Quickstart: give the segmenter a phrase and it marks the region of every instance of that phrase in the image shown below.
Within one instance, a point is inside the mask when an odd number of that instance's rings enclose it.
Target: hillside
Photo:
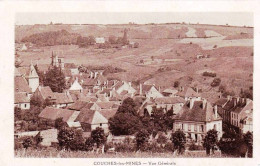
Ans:
[[[253,28],[224,26],[207,25],[169,24],[150,24],[148,25],[32,25],[16,26],[15,33],[16,41],[19,42],[24,38],[37,33],[64,30],[72,34],[78,34],[84,37],[90,36],[107,38],[112,35],[117,37],[121,37],[125,28],[128,30],[128,40],[139,43],[139,48],[126,48],[118,49],[114,48],[104,49],[98,49],[94,47],[80,48],[75,45],[68,45],[46,46],[39,48],[43,51],[39,52],[31,51],[17,52],[26,65],[33,61],[38,60],[38,63],[45,64],[50,64],[51,50],[62,50],[65,57],[65,62],[72,62],[76,64],[94,65],[101,66],[109,65],[127,70],[126,72],[111,74],[108,76],[129,81],[154,83],[164,87],[172,86],[175,80],[180,81],[182,85],[187,85],[195,83],[199,84],[204,90],[216,92],[218,88],[211,88],[210,84],[214,78],[201,76],[204,71],[214,71],[221,80],[221,84],[238,93],[241,88],[246,89],[252,86],[253,80],[252,74],[253,72]],[[196,58],[198,54],[207,55],[211,55],[207,58],[199,59]]]

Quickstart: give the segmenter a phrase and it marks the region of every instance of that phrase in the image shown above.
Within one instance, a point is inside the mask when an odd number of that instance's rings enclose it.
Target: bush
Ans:
[[[189,150],[192,151],[200,150],[204,150],[203,146],[197,145],[193,142],[189,147]]]
[[[31,137],[27,137],[23,140],[22,144],[25,149],[27,149],[27,148],[32,146],[33,142],[33,139]]]
[[[211,84],[212,87],[215,87],[220,85],[221,81],[221,79],[219,78],[214,78],[213,82]]]
[[[146,130],[142,129],[136,134],[136,144],[137,150],[138,150],[143,147],[144,148],[145,146],[144,145],[148,142],[149,136],[149,134]]]
[[[205,76],[212,77],[216,77],[216,73],[209,72],[205,71],[205,73],[204,71],[202,75]]]
[[[134,144],[123,143],[119,143],[114,145],[116,153],[117,152],[133,152],[137,149],[136,148]]]
[[[36,126],[38,125],[33,124],[29,124],[28,129],[30,131],[36,131],[38,127]]]

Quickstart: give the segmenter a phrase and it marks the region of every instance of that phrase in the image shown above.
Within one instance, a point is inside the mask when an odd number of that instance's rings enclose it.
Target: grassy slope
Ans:
[[[201,75],[202,71],[211,70],[216,72],[217,76],[221,78],[223,83],[232,88],[234,91],[239,92],[241,88],[247,88],[252,85],[252,77],[248,76],[253,72],[253,57],[249,55],[253,52],[253,47],[224,47],[211,50],[204,50],[198,45],[194,43],[190,44],[179,43],[179,39],[176,39],[178,35],[184,36],[188,29],[187,27],[191,27],[199,30],[195,33],[200,37],[204,37],[204,30],[212,30],[222,35],[232,38],[239,38],[241,32],[248,33],[251,38],[253,34],[253,28],[233,27],[202,25],[187,25],[171,24],[167,25],[86,25],[82,26],[76,25],[55,25],[49,26],[45,25],[23,26],[17,26],[15,31],[17,41],[23,37],[35,33],[65,29],[70,32],[79,33],[82,35],[91,35],[108,37],[109,35],[122,36],[124,27],[129,29],[128,36],[131,41],[136,41],[140,43],[140,47],[136,49],[124,49],[118,50],[114,49],[102,50],[90,48],[86,49],[75,46],[64,46],[44,47],[44,52],[37,53],[31,52],[17,52],[21,55],[20,57],[24,62],[24,64],[29,64],[31,60],[39,60],[39,63],[49,64],[50,60],[51,50],[62,49],[65,56],[65,62],[73,62],[77,64],[113,65],[127,70],[127,72],[114,74],[108,76],[131,81],[141,80],[157,84],[161,86],[171,86],[175,80],[179,80],[184,84],[189,84],[188,77],[192,77],[194,81],[198,81],[203,86],[207,88],[212,80],[211,78],[204,79]],[[174,62],[153,63],[149,65],[136,65],[141,60],[151,61],[152,55],[155,60],[178,60]],[[196,60],[196,55],[201,53],[210,54],[212,58],[206,59]],[[158,72],[158,68],[168,66],[170,70]]]

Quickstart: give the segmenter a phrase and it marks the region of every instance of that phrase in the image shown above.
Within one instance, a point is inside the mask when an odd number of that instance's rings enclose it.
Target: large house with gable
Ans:
[[[199,100],[189,100],[183,107],[181,111],[176,115],[175,120],[173,124],[173,131],[182,130],[186,135],[189,140],[192,140],[200,144],[208,131],[212,129],[215,129],[218,133],[218,139],[220,139],[222,135],[222,119],[217,112],[210,103],[205,100],[197,101]]]

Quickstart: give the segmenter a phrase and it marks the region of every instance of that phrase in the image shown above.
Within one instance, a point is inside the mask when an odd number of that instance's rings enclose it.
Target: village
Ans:
[[[119,111],[124,112],[133,100],[135,104],[133,108],[137,111],[135,116],[143,120],[148,118],[153,119],[161,115],[167,120],[167,125],[158,121],[157,124],[166,126],[166,128],[157,126],[157,130],[149,132],[149,136],[139,143],[140,148],[145,141],[152,142],[162,140],[164,145],[168,143],[172,143],[172,133],[181,131],[185,136],[185,143],[184,147],[202,147],[195,150],[204,150],[203,145],[209,131],[216,131],[217,139],[215,142],[222,140],[223,134],[230,128],[242,135],[253,131],[253,101],[248,98],[242,98],[239,96],[230,96],[224,97],[216,93],[213,100],[204,96],[197,86],[189,87],[181,85],[163,88],[154,84],[150,84],[145,82],[141,82],[137,85],[131,82],[123,80],[109,79],[104,76],[104,70],[98,69],[89,69],[81,70],[82,66],[69,63],[65,63],[64,57],[61,50],[53,50],[49,59],[49,65],[42,66],[36,62],[31,62],[30,66],[20,66],[15,68],[15,74],[14,78],[15,82],[14,90],[15,98],[14,102],[15,112],[15,139],[26,148],[32,146],[29,140],[27,139],[27,145],[23,138],[34,138],[40,136],[41,138],[37,145],[45,147],[55,147],[61,144],[58,139],[61,127],[56,125],[58,121],[68,128],[82,132],[83,139],[89,139],[95,130],[102,130],[105,136],[106,143],[111,145],[107,151],[117,151],[112,145],[123,143],[128,140],[135,140],[139,132],[130,132],[121,128],[116,130],[115,123],[111,128],[112,120],[116,123],[122,123],[122,126],[127,125],[127,121],[123,122],[115,121],[115,118]],[[56,69],[56,75],[54,71],[51,78],[45,80],[62,82],[62,84],[53,83],[45,87],[41,77]],[[22,112],[30,113],[26,118],[21,118]],[[96,42],[104,42],[99,37]],[[19,49],[26,49],[25,44]],[[204,56],[197,55],[198,60]],[[64,80],[59,76],[64,75]],[[150,127],[148,122],[147,130]]]

